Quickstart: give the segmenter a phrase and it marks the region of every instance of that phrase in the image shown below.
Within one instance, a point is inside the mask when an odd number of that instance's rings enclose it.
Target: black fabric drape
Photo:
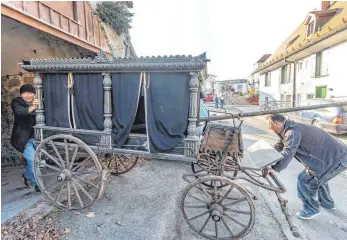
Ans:
[[[113,105],[112,114],[113,129],[112,134],[112,138],[113,142],[117,147],[121,147],[125,142],[131,131],[135,118],[139,100],[140,86],[141,83],[140,78],[140,73],[113,73],[112,76],[112,101]]]
[[[68,100],[68,74],[43,74],[42,78],[43,80],[43,90],[45,122],[47,126],[57,127],[70,128],[69,123]]]
[[[75,127],[78,129],[98,130],[102,131],[104,129],[103,125],[104,119],[104,108],[103,77],[101,73],[78,73],[73,75],[74,83],[74,102],[73,106],[75,122]],[[88,135],[80,135],[81,138],[88,143],[94,144],[100,141],[100,137]]]
[[[146,89],[147,93],[147,120],[149,137],[150,149],[151,152],[163,152],[171,150],[174,147],[185,137],[185,133],[188,125],[189,103],[189,81],[190,77],[188,73],[150,73],[150,79],[146,79],[149,84],[149,88]]]

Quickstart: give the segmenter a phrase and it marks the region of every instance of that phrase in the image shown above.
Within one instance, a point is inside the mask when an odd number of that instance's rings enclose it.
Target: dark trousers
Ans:
[[[302,201],[304,210],[310,212],[315,213],[319,212],[319,204],[326,208],[331,208],[335,207],[334,201],[330,194],[330,190],[328,185],[328,181],[321,184],[318,179],[311,175],[307,174],[306,170],[303,170],[299,175],[297,185],[298,196]]]

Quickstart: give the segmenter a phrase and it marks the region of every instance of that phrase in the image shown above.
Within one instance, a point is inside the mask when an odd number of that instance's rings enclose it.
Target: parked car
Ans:
[[[307,110],[295,112],[288,113],[288,118],[300,122],[304,122],[325,130],[331,133],[338,134],[347,134],[347,106],[340,106],[338,107],[332,107],[328,108]],[[304,106],[326,104],[336,102],[343,102],[347,101],[347,98],[333,98],[329,99],[312,99],[302,103],[298,106]]]

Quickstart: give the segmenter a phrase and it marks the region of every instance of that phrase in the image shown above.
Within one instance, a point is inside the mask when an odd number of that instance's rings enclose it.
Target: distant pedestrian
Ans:
[[[305,168],[298,176],[297,188],[298,196],[302,201],[303,205],[303,209],[295,214],[302,219],[311,219],[319,215],[319,205],[327,209],[335,209],[335,204],[330,194],[328,181],[347,168],[347,146],[325,131],[310,125],[298,123],[288,120],[282,114],[275,114],[268,117],[269,128],[273,130],[278,135],[279,139],[274,148],[283,155],[283,159],[279,161],[267,170],[270,172],[279,172],[286,168],[289,163],[294,157],[302,163]]]
[[[224,106],[224,96],[222,95],[220,99],[220,104],[222,109]]]
[[[33,126],[36,124],[35,117],[35,111],[38,105],[38,101],[35,97],[35,89],[31,84],[26,84],[20,87],[20,97],[17,97],[12,100],[11,107],[14,113],[14,124],[11,139],[11,143],[14,148],[23,154],[27,162],[27,168],[22,176],[24,180],[24,184],[29,187],[30,183],[34,185],[37,192],[41,192],[37,184],[36,180],[34,176],[34,157],[36,149]]]
[[[215,103],[215,107],[218,108],[219,104],[219,100],[217,95],[216,94],[214,99]]]

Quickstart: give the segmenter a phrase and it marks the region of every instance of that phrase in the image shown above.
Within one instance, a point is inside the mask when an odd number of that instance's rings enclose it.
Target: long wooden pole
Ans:
[[[347,105],[347,102],[336,102],[334,103],[324,104],[307,106],[299,107],[286,108],[271,110],[242,113],[235,113],[237,114],[228,113],[228,115],[215,116],[202,118],[199,118],[198,122],[215,121],[221,120],[225,120],[242,117],[248,117],[266,115],[279,113],[283,113],[299,111],[305,110],[316,109],[332,107],[345,106]]]

